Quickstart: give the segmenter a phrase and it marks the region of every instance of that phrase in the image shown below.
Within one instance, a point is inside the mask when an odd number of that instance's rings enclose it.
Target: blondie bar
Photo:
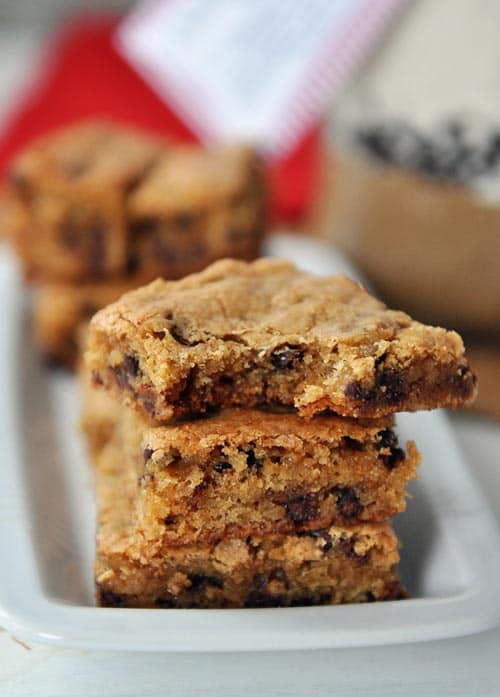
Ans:
[[[138,524],[151,549],[253,534],[288,533],[362,522],[381,522],[405,509],[405,490],[409,480],[415,477],[419,457],[413,442],[408,444],[408,456],[400,447],[393,431],[391,419],[363,422],[335,417],[318,417],[311,423],[294,414],[277,414],[239,409],[229,410],[211,418],[169,426],[155,426],[129,408],[116,408],[114,449],[116,459],[134,465],[138,482],[137,499]]]
[[[187,146],[170,149],[168,154],[160,159],[131,194],[128,203],[129,233],[128,265],[143,279],[146,273],[151,281],[158,276],[173,279],[197,271],[217,259],[228,256],[248,260],[256,258],[264,226],[264,187],[261,163],[253,150],[243,146],[221,147],[208,150]]]
[[[261,162],[253,150],[244,146],[223,146],[207,150],[198,146],[174,146],[163,143],[134,130],[107,123],[89,122],[42,138],[16,158],[11,167],[8,179],[10,195],[7,219],[9,234],[24,263],[27,277],[47,283],[59,282],[130,281],[131,287],[147,283],[159,276],[175,279],[203,268],[214,260],[227,256],[248,260],[256,257],[264,228],[265,188]]]
[[[137,486],[135,468],[125,467],[121,459],[116,459],[108,444],[98,455],[97,486],[100,512],[95,573],[97,601],[100,605],[124,607],[186,608],[261,607],[341,603],[396,599],[406,596],[397,576],[396,565],[398,561],[397,540],[388,523],[354,525],[349,527],[333,526],[292,535],[275,534],[264,537],[257,535],[178,547],[157,553],[145,542],[137,528],[134,503]]]
[[[13,242],[25,264],[28,277],[68,281],[96,279],[122,272],[127,264],[127,225],[125,202],[131,188],[135,185],[164,149],[163,145],[140,133],[106,123],[91,122],[74,126],[41,139],[18,156],[12,164],[8,179],[13,198],[17,204],[13,214]]]
[[[98,313],[91,322],[86,360],[95,382],[106,386],[126,403],[132,404],[159,421],[182,415],[207,412],[214,407],[280,405],[294,406],[305,418],[329,410],[344,416],[377,418],[394,412],[467,404],[474,398],[476,381],[465,357],[462,339],[454,332],[417,323],[404,313],[390,310],[356,283],[344,277],[322,278],[300,271],[288,262],[262,259],[250,264],[231,260],[221,260],[200,273],[172,283],[160,280],[127,295]]]

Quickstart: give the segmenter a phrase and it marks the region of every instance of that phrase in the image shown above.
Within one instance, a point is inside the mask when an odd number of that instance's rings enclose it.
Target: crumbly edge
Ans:
[[[167,446],[157,428],[146,433],[139,447],[125,448],[125,457],[136,462],[139,485],[138,511],[145,536],[155,544],[185,544],[191,541],[240,536],[271,531],[289,533],[335,524],[350,524],[363,521],[382,521],[404,510],[406,505],[405,490],[409,480],[416,477],[419,455],[413,443],[408,443],[408,454],[401,449],[393,432],[386,428],[364,444],[346,435],[337,443],[317,438],[313,444],[296,433],[292,437],[255,435],[238,440],[215,437],[210,444],[206,438],[201,440],[198,453],[179,451],[179,442]],[[198,442],[195,428],[189,427],[189,433],[194,442]],[[291,418],[290,431],[296,418]]]
[[[356,602],[399,597],[402,593],[395,569],[398,558],[396,539],[387,524],[348,527],[332,527],[295,535],[272,535],[260,537],[235,538],[214,543],[178,547],[153,555],[148,545],[122,528],[114,526],[109,537],[106,527],[101,528],[96,566],[96,585],[99,601],[105,605],[156,607],[251,607],[298,604]]]
[[[252,607],[369,601],[405,597],[394,568],[399,558],[396,538],[389,523],[332,526],[291,535],[274,534],[227,539],[158,551],[142,535],[136,524],[134,514],[137,486],[136,474],[133,467],[124,467],[121,461],[117,462],[112,449],[106,446],[96,456],[96,472],[99,509],[99,527],[97,539],[96,584],[98,603],[110,606],[167,607]]]

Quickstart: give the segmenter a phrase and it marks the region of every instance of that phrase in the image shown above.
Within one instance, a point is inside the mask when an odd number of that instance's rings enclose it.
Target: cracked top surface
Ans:
[[[374,340],[390,339],[409,328],[435,343],[435,337],[448,338],[455,349],[462,345],[456,334],[418,324],[403,312],[389,310],[379,301],[370,296],[360,285],[343,276],[324,278],[299,271],[289,262],[264,259],[249,263],[226,259],[216,262],[202,272],[174,282],[159,279],[144,287],[123,296],[120,301],[100,312],[93,322],[94,326],[113,334],[134,326],[143,333],[170,329],[172,320],[168,315],[175,315],[176,325],[187,343],[205,342],[214,337],[251,344],[266,342],[273,338],[294,337],[307,340],[318,338],[334,345],[338,340],[354,345],[367,344]]]
[[[350,345],[360,357],[374,352],[379,356],[387,347],[387,342],[396,342],[400,354],[430,351],[461,357],[464,349],[459,334],[440,328],[430,327],[414,321],[405,313],[387,309],[383,303],[370,296],[359,284],[343,276],[324,278],[299,271],[289,262],[261,259],[252,263],[229,260],[218,261],[202,272],[178,281],[157,280],[146,286],[125,295],[117,302],[100,311],[92,321],[92,326],[112,337],[135,330],[146,338],[156,339],[158,347],[165,337],[160,336],[163,330],[175,338],[169,342],[169,356],[180,356],[200,344],[208,344],[215,339],[265,348],[283,343],[304,343],[319,342],[333,348],[339,344]]]

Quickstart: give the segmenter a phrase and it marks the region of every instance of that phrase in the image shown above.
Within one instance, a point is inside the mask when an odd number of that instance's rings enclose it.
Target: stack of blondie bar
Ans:
[[[257,256],[264,225],[264,181],[258,158],[252,150],[244,146],[222,147],[206,150],[196,146],[173,146],[131,129],[108,123],[91,122],[74,126],[47,136],[32,145],[15,159],[10,169],[7,185],[8,192],[7,221],[11,238],[24,264],[26,277],[36,283],[34,316],[37,338],[44,354],[59,362],[74,364],[77,355],[78,327],[98,310],[130,290],[159,277],[174,279],[202,269],[214,260],[227,256],[249,260]]]
[[[419,324],[401,312],[391,311],[347,277],[321,278],[300,271],[287,262],[262,259],[252,263],[230,260],[218,261],[202,272],[175,282],[159,280],[130,293],[97,314],[91,322],[87,348],[84,423],[96,469],[99,510],[96,570],[97,598],[101,605],[145,607],[245,607],[305,605],[396,599],[406,595],[397,575],[398,543],[389,519],[404,509],[406,484],[416,476],[419,455],[413,442],[401,449],[394,432],[394,412],[466,404],[474,397],[475,379],[468,366],[460,337],[452,332]]]

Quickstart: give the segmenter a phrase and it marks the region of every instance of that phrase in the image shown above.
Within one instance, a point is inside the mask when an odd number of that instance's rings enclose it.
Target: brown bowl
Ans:
[[[434,181],[400,168],[382,166],[354,154],[337,153],[335,157],[335,174],[332,195],[332,209],[329,221],[332,238],[358,265],[382,297],[391,305],[406,310],[422,320],[465,330],[500,334],[500,205],[490,205],[464,187]]]

